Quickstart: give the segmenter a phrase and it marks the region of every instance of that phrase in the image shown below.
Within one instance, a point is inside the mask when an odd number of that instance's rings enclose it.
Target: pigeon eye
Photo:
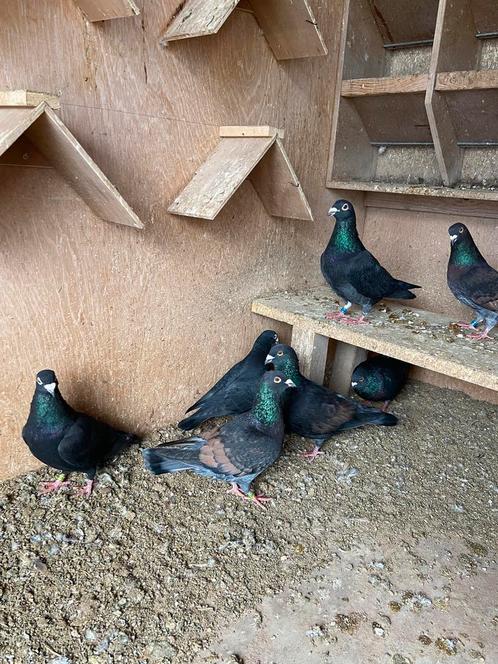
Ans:
[[[344,211],[347,211],[349,209],[349,205],[346,203],[344,204],[343,205],[341,209]]]
[[[464,231],[463,227],[462,226],[459,230],[459,233],[463,233]]]
[[[37,377],[36,380],[36,382],[40,385],[42,385],[42,383],[41,379]]]
[[[278,356],[280,357],[284,355],[283,351],[278,351],[277,353],[277,357]]]
[[[281,381],[282,379],[278,376],[276,376],[274,379],[274,383],[278,384],[282,382]]]
[[[362,376],[359,380],[359,382],[364,382],[364,378]]]

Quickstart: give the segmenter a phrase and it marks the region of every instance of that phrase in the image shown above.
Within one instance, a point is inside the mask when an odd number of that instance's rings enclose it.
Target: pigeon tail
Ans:
[[[178,427],[184,431],[188,431],[193,429],[202,424],[206,420],[213,417],[200,409],[188,417],[183,419],[178,423]]]
[[[394,280],[393,287],[389,294],[386,294],[386,297],[397,299],[413,299],[417,296],[409,291],[412,289],[420,288],[420,286],[399,280]]]
[[[194,437],[185,441],[173,441],[165,443],[158,447],[142,449],[142,453],[145,467],[152,473],[158,475],[158,474],[169,473],[192,469],[198,469],[199,463],[199,450],[206,441],[198,437]]]
[[[390,413],[387,413],[375,408],[359,405],[354,418],[343,425],[337,430],[344,430],[369,424],[373,424],[385,426],[395,426],[398,422],[397,417]]]

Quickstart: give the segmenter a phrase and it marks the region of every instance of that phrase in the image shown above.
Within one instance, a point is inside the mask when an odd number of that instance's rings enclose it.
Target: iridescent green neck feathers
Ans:
[[[268,383],[262,381],[253,411],[254,417],[260,422],[265,425],[271,425],[277,422],[281,415],[280,405],[278,396],[274,393]]]

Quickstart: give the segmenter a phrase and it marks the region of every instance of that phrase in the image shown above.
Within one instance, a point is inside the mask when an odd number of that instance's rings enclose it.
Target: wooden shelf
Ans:
[[[345,351],[352,346],[399,359],[414,365],[493,390],[498,390],[498,343],[480,344],[464,338],[450,325],[455,321],[445,316],[389,302],[387,312],[383,312],[378,308],[371,310],[369,325],[352,327],[325,319],[325,313],[337,307],[334,295],[329,287],[320,287],[305,292],[297,293],[281,293],[257,299],[253,302],[252,311],[269,319],[283,322],[293,326],[293,340],[296,331],[305,332],[315,337],[317,343],[308,345],[312,355],[314,344],[323,356],[323,339],[333,339],[339,344],[336,353]],[[302,358],[306,366],[316,366],[312,356]],[[342,382],[349,385],[350,373]]]
[[[307,0],[251,0],[251,8],[276,58],[280,60],[327,55],[327,49]],[[198,37],[217,33],[238,5],[238,0],[188,0],[181,4],[178,12],[173,16],[167,29],[161,38],[160,43],[165,45],[173,41]]]
[[[342,187],[348,184],[353,189],[498,201],[498,41],[478,38],[485,32],[489,35],[498,28],[498,3],[494,0],[443,0],[393,3],[386,0],[347,0],[344,9],[336,102],[333,117],[328,186]],[[405,52],[397,46],[410,47],[402,67],[394,63],[394,54]],[[426,45],[432,41],[430,63],[426,59]],[[414,69],[408,72],[406,63],[414,61]],[[380,148],[388,145],[388,153]]]
[[[139,15],[140,12],[138,7],[133,0],[75,0],[75,2],[90,22],[96,22]]]
[[[190,182],[169,207],[168,211],[174,214],[209,220],[213,220],[245,180],[249,179],[269,214],[280,217],[309,220],[313,219],[310,207],[282,144],[283,131],[269,126],[245,127],[220,127],[220,142],[199,169]]]
[[[56,168],[94,212],[98,216],[104,220],[137,228],[144,228],[140,220],[115,188],[47,103],[43,101],[34,107],[0,107],[0,158],[22,136],[26,137],[36,148],[50,165]]]

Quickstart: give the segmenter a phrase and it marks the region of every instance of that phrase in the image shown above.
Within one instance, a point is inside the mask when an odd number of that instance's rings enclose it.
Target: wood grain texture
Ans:
[[[27,90],[0,90],[0,107],[7,106],[35,107],[42,102],[47,103],[52,109],[60,109],[60,100],[58,96],[46,93]]]
[[[95,22],[138,15],[140,12],[138,7],[133,0],[74,0],[90,22]]]
[[[434,32],[438,7],[438,0],[369,0],[372,14],[385,43],[398,43],[432,39]]]
[[[485,352],[475,353],[475,344],[467,340],[455,338],[451,344],[446,341],[448,325],[452,322],[451,318],[418,309],[415,314],[427,331],[416,334],[402,322],[394,322],[378,309],[371,311],[371,325],[352,327],[325,319],[325,314],[330,308],[331,293],[328,287],[293,294],[282,293],[257,299],[252,303],[254,313],[292,325],[306,327],[316,333],[354,346],[402,360],[414,365],[474,384],[498,392],[498,344],[490,343]],[[390,302],[389,309],[403,319],[403,309],[409,309]]]
[[[327,187],[331,189],[389,193],[411,195],[441,197],[457,199],[466,199],[478,201],[488,201],[496,203],[498,199],[497,193],[495,189],[488,189],[476,186],[468,186],[462,185],[454,187],[433,186],[409,184],[410,185],[377,181],[349,180],[338,180],[332,179],[327,181]]]
[[[217,33],[238,4],[238,0],[188,0],[179,4],[179,9],[174,15],[173,19],[161,39],[161,43],[165,44],[171,41],[196,37]]]
[[[329,340],[328,337],[316,334],[308,327],[293,325],[292,332],[291,345],[298,355],[300,370],[302,374],[311,380],[323,385],[325,372]]]
[[[442,72],[437,74],[436,81],[436,90],[441,91],[451,91],[472,90],[491,89],[498,88],[498,70],[486,69],[488,70],[470,71],[464,71]]]
[[[366,208],[392,209],[405,212],[407,211],[432,214],[439,214],[451,216],[458,215],[480,219],[498,219],[498,206],[495,201],[451,200],[441,198],[407,195],[398,195],[368,192],[365,197],[364,204]]]
[[[30,126],[44,111],[44,107],[41,103],[37,108],[26,108],[6,107],[0,108],[0,155],[4,153]]]
[[[309,4],[306,0],[251,0],[251,4],[258,22],[276,58],[282,60],[322,56],[327,54],[327,48]]]
[[[414,92],[425,92],[428,81],[428,76],[424,74],[413,75],[400,77],[363,78],[346,80],[342,81],[341,92],[341,96],[346,97],[371,96],[378,96],[394,94],[404,94]]]

